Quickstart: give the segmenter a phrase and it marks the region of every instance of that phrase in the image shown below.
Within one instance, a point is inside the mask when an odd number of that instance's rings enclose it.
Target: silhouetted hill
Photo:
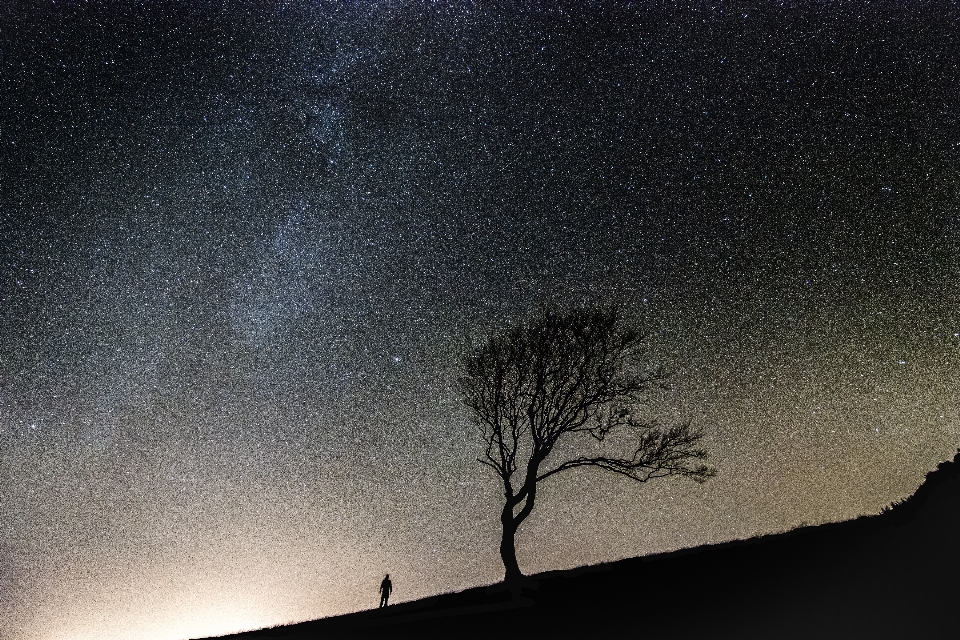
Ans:
[[[567,637],[580,633],[626,633],[638,637],[693,638],[960,638],[960,589],[956,588],[960,567],[960,449],[956,457],[930,473],[914,495],[878,515],[794,530],[786,533],[533,576],[523,592],[515,595],[501,585],[475,588],[398,605],[293,625],[227,636],[231,639],[409,637],[426,638]]]

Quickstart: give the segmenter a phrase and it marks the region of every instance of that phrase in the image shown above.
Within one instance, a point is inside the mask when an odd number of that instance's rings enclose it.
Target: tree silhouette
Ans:
[[[503,484],[505,499],[501,514],[502,534],[500,553],[505,569],[505,582],[514,582],[523,577],[516,558],[515,533],[534,508],[538,483],[554,475],[578,467],[597,467],[640,482],[667,476],[685,476],[702,483],[716,472],[704,464],[693,464],[708,457],[699,445],[703,435],[687,422],[663,428],[636,415],[637,407],[651,387],[665,387],[669,375],[661,369],[645,369],[640,350],[646,336],[614,308],[579,308],[563,313],[545,312],[537,319],[494,336],[463,359],[463,374],[457,382],[464,404],[471,409],[486,447],[478,461],[494,470]],[[600,445],[614,432],[631,440],[629,458],[605,455]]]

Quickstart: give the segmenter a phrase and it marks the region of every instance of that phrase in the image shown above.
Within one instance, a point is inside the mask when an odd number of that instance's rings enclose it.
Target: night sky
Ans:
[[[649,331],[649,360],[675,371],[674,388],[651,396],[646,415],[688,419],[701,428],[719,475],[703,486],[674,478],[642,485],[589,469],[549,479],[517,540],[524,571],[565,568],[875,513],[912,492],[937,462],[952,457],[960,441],[960,11],[955,3],[734,2],[677,9],[643,2],[410,2],[64,2],[3,2],[0,15],[0,631],[2,640],[173,639],[272,625],[376,606],[382,574],[391,573],[396,602],[499,580],[499,490],[495,476],[476,462],[483,443],[454,390],[458,358],[489,335],[548,306],[614,302],[642,319]]]

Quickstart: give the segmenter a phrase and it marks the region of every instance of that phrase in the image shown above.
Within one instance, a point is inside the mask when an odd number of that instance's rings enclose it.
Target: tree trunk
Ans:
[[[512,511],[505,508],[501,516],[503,531],[500,546],[500,553],[505,569],[505,575],[504,582],[514,582],[522,578],[522,574],[520,570],[516,556],[515,537],[518,523],[514,522]]]

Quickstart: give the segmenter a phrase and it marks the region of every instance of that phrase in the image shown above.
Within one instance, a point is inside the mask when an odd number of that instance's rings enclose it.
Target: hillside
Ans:
[[[912,638],[960,638],[956,614],[960,565],[960,449],[956,457],[931,472],[913,496],[878,515],[801,529],[780,534],[532,576],[522,593],[515,594],[496,584],[388,607],[287,626],[226,636],[230,639],[375,637],[462,638],[519,637],[529,631],[539,637],[601,632],[677,638]]]

